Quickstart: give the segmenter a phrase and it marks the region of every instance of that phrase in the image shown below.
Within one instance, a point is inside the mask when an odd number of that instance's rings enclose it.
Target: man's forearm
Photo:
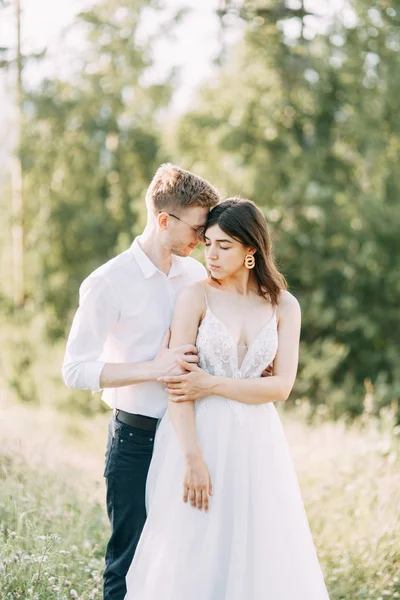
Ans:
[[[161,374],[157,369],[154,361],[147,361],[149,362],[133,363],[105,363],[100,376],[100,385],[101,389],[122,387],[156,380]]]

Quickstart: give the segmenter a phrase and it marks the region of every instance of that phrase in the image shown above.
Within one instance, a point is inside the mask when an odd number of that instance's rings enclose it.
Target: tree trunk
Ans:
[[[22,111],[22,72],[21,35],[21,13],[20,0],[15,0],[15,6],[17,25],[17,51],[16,68],[17,72],[16,93],[16,145],[11,170],[12,200],[12,250],[13,272],[13,296],[14,304],[17,308],[23,306],[25,298],[24,271],[24,243],[23,202],[22,173],[22,169],[20,153],[21,143]]]

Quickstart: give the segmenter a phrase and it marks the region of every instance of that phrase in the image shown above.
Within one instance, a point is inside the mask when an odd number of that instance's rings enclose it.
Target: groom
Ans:
[[[169,330],[175,298],[182,287],[207,277],[206,268],[189,256],[198,243],[202,241],[208,213],[219,201],[218,193],[207,181],[174,165],[164,164],[157,171],[146,193],[147,224],[141,236],[135,239],[130,248],[91,273],[80,287],[79,304],[68,339],[63,368],[63,377],[67,386],[78,389],[103,390],[102,398],[114,411],[110,424],[104,473],[107,487],[107,510],[111,527],[111,536],[107,546],[104,579],[104,600],[123,600],[126,592],[125,577],[133,557],[146,518],[145,505],[145,484],[152,454],[156,425],[168,407],[163,384],[156,381],[159,376],[180,374],[179,359],[193,364],[197,362],[197,348],[191,344],[169,350]]]

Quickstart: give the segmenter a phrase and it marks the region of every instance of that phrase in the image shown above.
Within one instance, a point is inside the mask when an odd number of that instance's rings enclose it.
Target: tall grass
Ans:
[[[85,422],[75,417],[68,418],[50,411],[13,407],[1,412],[0,490],[0,600],[9,600],[18,598],[42,600],[75,598],[92,599],[101,597],[101,579],[107,528],[102,499],[103,493],[101,478],[101,451],[95,455],[102,444],[104,422]]]
[[[65,468],[58,472],[41,469],[31,469],[21,455],[4,453],[1,460],[2,476],[7,478],[1,493],[0,514],[0,576],[1,584],[0,599],[27,598],[56,599],[76,597],[91,598],[100,597],[99,588],[103,561],[102,557],[105,537],[105,524],[101,504],[92,502],[86,495],[83,487],[76,484],[77,472]]]
[[[103,453],[107,418],[103,415],[89,419],[28,407],[9,406],[2,409],[1,422],[0,479],[0,600],[29,599],[43,600],[79,598],[89,600],[101,597],[101,578],[108,527],[104,512]],[[322,423],[317,427],[306,426],[303,420],[291,414],[283,416],[286,433],[292,450],[314,538],[332,600],[387,600],[400,598],[400,507],[399,442],[388,411],[379,422],[370,418],[358,426]]]

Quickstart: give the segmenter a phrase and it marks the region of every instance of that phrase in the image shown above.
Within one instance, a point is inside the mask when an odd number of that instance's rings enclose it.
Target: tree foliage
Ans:
[[[328,20],[300,0],[227,1],[219,3],[222,23],[236,18],[244,30],[243,40],[224,54],[216,76],[201,86],[195,102],[171,130],[168,108],[174,81],[171,73],[159,84],[149,84],[146,75],[152,64],[152,39],[139,43],[138,32],[143,11],[159,6],[157,2],[102,0],[77,20],[85,32],[86,48],[67,78],[47,80],[35,90],[25,91],[22,154],[26,206],[25,223],[29,269],[28,291],[35,311],[43,313],[51,337],[63,339],[69,325],[79,284],[92,269],[127,247],[144,222],[143,197],[158,162],[167,158],[210,179],[226,194],[250,197],[262,208],[272,229],[278,263],[302,306],[303,318],[301,365],[294,398],[309,400],[315,407],[325,406],[331,416],[360,414],[367,390],[373,389],[376,407],[398,402],[400,391],[400,368],[398,364],[400,275],[399,271],[400,175],[397,167],[400,145],[398,102],[400,95],[400,7],[387,1],[353,0],[343,3],[343,10]],[[173,28],[171,23],[162,23],[163,33]]]
[[[181,119],[177,131],[179,151],[184,160],[215,180],[219,178],[230,195],[239,193],[256,201],[264,210],[273,231],[278,261],[303,309],[302,359],[296,394],[328,406],[334,416],[346,411],[356,414],[362,411],[366,382],[373,380],[379,405],[398,398],[400,390],[398,355],[400,320],[398,306],[400,292],[398,259],[400,219],[399,200],[400,176],[396,165],[400,140],[396,106],[400,88],[399,65],[400,38],[398,13],[386,3],[352,2],[352,25],[337,16],[326,31],[307,31],[310,16],[300,3],[245,3],[240,15],[246,22],[245,40],[226,64],[216,81],[201,91],[197,106]]]
[[[137,31],[142,11],[149,3],[138,0],[134,2],[102,2],[79,16],[79,24],[85,28],[87,42],[85,52],[72,76],[66,82],[62,79],[46,80],[40,88],[26,94],[25,103],[26,122],[22,151],[26,187],[30,210],[26,217],[30,248],[33,259],[30,291],[38,306],[45,307],[48,312],[48,329],[53,336],[64,335],[80,282],[93,269],[129,244],[138,221],[145,190],[159,160],[159,132],[157,114],[169,102],[171,86],[168,79],[159,84],[144,85],[143,78],[151,63],[149,48],[137,42]]]

